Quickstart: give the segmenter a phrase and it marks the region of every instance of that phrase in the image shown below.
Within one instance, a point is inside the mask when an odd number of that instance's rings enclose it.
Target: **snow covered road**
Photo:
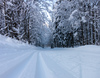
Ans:
[[[0,38],[0,78],[100,78],[100,47],[98,46],[87,46],[75,48],[59,49],[58,48],[54,49],[47,48],[43,49],[34,47],[24,44],[19,44],[19,43],[15,41],[11,42],[10,39]]]

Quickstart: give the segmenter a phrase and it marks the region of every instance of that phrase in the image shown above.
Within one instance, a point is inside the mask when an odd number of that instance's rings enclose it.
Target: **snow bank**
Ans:
[[[14,39],[4,36],[0,35],[0,46],[4,46],[2,47],[6,46],[13,47],[17,48],[15,47],[35,47],[33,46],[28,45],[28,43],[24,43],[20,41]]]

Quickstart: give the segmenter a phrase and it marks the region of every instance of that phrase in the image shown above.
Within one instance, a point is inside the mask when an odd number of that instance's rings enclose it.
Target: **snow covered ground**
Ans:
[[[54,49],[46,48],[45,49],[33,47],[34,46],[30,46],[27,44],[25,44],[21,42],[16,41],[6,37],[0,35],[0,78],[100,78],[100,46],[88,46],[78,47],[73,49],[73,48],[60,49],[58,48]]]

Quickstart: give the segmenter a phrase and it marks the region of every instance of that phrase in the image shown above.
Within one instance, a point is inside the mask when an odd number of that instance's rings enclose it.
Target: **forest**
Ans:
[[[52,48],[59,47],[63,48],[80,46],[87,45],[100,45],[100,0],[59,0],[0,0],[0,34],[6,36],[10,37],[17,40],[39,47],[50,47]]]

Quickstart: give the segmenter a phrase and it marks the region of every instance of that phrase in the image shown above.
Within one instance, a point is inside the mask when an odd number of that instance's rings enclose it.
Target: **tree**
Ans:
[[[4,28],[5,22],[4,18],[5,20],[4,11],[4,5],[2,0],[0,0],[0,34],[4,35],[5,30],[4,32],[5,26]]]
[[[54,21],[55,30],[53,34],[53,46],[56,47],[73,47],[74,45],[74,39],[73,34],[74,36],[73,31],[73,29],[71,20],[73,17],[73,12],[75,9],[75,3],[74,2],[76,1],[72,1],[64,0],[63,1],[59,0],[60,1],[56,2],[58,6],[57,5],[57,10],[55,14],[55,23]]]

